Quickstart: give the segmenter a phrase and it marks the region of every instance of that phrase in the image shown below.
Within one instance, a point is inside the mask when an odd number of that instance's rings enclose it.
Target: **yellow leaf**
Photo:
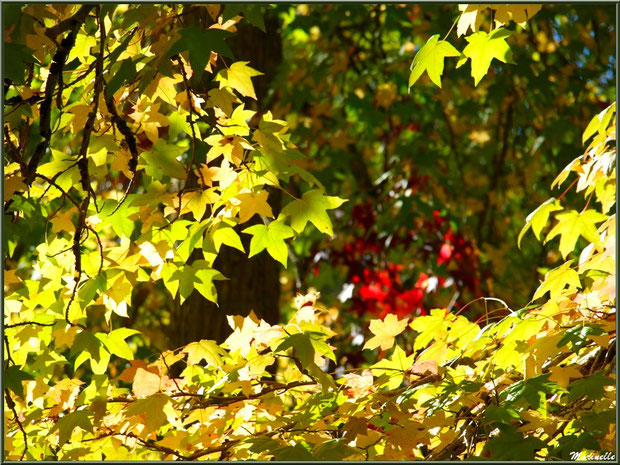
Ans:
[[[183,352],[187,353],[188,357],[187,361],[188,365],[195,365],[205,359],[209,365],[220,366],[223,364],[222,357],[226,352],[214,341],[210,340],[201,340],[201,341],[190,343],[183,350]]]
[[[370,330],[375,336],[366,342],[363,348],[372,350],[380,346],[382,350],[388,350],[393,346],[395,337],[402,332],[403,332],[407,325],[407,319],[399,321],[396,315],[392,314],[388,314],[383,321],[379,320],[371,320],[369,327]]]
[[[268,196],[268,192],[264,190],[257,193],[245,193],[239,194],[235,197],[240,202],[238,206],[239,210],[239,214],[240,224],[245,222],[252,218],[256,214],[271,218],[274,217],[271,207],[267,202]]]
[[[476,33],[483,18],[480,13],[490,5],[481,4],[477,5],[467,4],[460,4],[459,8],[462,12],[457,24],[457,36],[459,37],[466,33],[470,28],[472,32]]]
[[[229,68],[221,71],[215,79],[220,82],[220,88],[226,87],[230,87],[238,91],[241,95],[253,98],[255,100],[257,99],[251,79],[251,77],[262,75],[262,73],[246,65],[250,62],[237,62],[232,64]]]
[[[4,198],[5,202],[12,197],[15,192],[24,192],[27,188],[23,181],[24,177],[17,175],[5,179],[4,188]]]
[[[543,6],[539,4],[525,5],[506,4],[508,5],[489,5],[492,9],[496,10],[494,20],[495,18],[495,23],[501,26],[507,24],[511,18],[518,24],[524,26],[527,22],[527,20],[532,18]]]
[[[75,134],[84,129],[85,124],[92,109],[91,105],[83,104],[75,105],[66,111],[74,116],[69,123],[72,133]]]
[[[57,214],[51,221],[52,225],[52,230],[55,234],[63,231],[70,232],[75,232],[75,226],[72,221],[73,213],[77,209],[73,208],[65,212]]]
[[[554,381],[562,387],[567,388],[571,379],[582,378],[583,376],[577,367],[573,366],[554,366],[550,368],[551,374],[549,377],[549,381]]]
[[[578,273],[570,267],[572,260],[571,260],[545,274],[545,278],[534,294],[533,300],[542,297],[545,293],[549,292],[551,299],[554,299],[560,295],[567,285],[579,288],[581,284]]]
[[[176,100],[177,92],[175,88],[175,84],[179,81],[180,75],[176,75],[172,79],[171,77],[163,76],[157,82],[157,86],[155,92],[153,93],[152,100],[155,101],[158,97],[167,103],[176,107]]]
[[[226,115],[231,116],[233,109],[233,103],[240,103],[240,101],[236,95],[229,90],[229,88],[225,87],[220,89],[211,89],[208,94],[207,104],[207,108],[217,107],[221,109]]]
[[[607,219],[607,216],[593,210],[588,210],[581,213],[573,210],[566,213],[555,215],[558,222],[546,237],[545,244],[558,235],[561,235],[559,250],[564,258],[573,251],[579,237],[582,236],[590,242],[596,243],[600,243],[600,236],[595,225]]]

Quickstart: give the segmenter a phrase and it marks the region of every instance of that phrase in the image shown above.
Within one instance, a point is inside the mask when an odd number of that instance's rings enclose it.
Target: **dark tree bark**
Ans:
[[[216,282],[219,307],[208,301],[196,291],[180,305],[178,299],[173,303],[169,336],[172,346],[176,347],[202,339],[210,339],[221,342],[232,332],[227,321],[226,315],[248,315],[252,309],[257,316],[272,324],[277,323],[279,316],[279,304],[280,288],[279,277],[280,265],[265,252],[249,259],[246,254],[223,245],[213,266],[230,280]],[[265,15],[267,34],[244,21],[238,27],[238,32],[228,40],[236,61],[249,61],[250,66],[265,74],[253,79],[258,100],[255,110],[261,111],[264,98],[266,97],[269,84],[275,75],[282,56],[279,20],[275,15]],[[276,216],[280,209],[280,191],[270,191],[269,202]],[[259,222],[260,218],[256,217],[239,227],[237,232]],[[246,252],[249,251],[250,236],[240,233]],[[200,259],[202,252],[197,251],[190,260]],[[197,17],[206,19],[204,12],[199,10]]]

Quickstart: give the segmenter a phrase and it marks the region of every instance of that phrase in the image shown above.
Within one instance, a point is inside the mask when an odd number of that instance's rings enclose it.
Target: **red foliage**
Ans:
[[[369,313],[382,319],[391,312],[400,318],[425,315],[427,310],[424,304],[425,295],[436,291],[442,287],[454,286],[459,290],[467,289],[475,296],[481,295],[478,257],[474,244],[452,228],[448,218],[435,209],[432,218],[416,219],[407,231],[398,230],[388,234],[384,231],[378,231],[376,225],[376,207],[370,199],[354,205],[351,215],[351,230],[355,237],[340,249],[328,248],[321,258],[333,265],[345,265],[347,272],[346,281],[355,285],[351,301],[351,309],[360,315]],[[389,262],[383,257],[389,248],[401,247],[405,250],[410,250],[415,240],[415,253],[428,263],[427,272],[420,272],[414,285],[403,283],[403,275],[411,270],[404,270],[402,265]],[[410,189],[413,194],[428,182],[428,177],[414,174],[398,190]],[[314,266],[314,273],[318,275],[318,267]]]

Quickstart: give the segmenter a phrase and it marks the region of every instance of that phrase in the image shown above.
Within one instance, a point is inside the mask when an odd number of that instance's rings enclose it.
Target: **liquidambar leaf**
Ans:
[[[457,64],[457,68],[463,65],[468,57],[471,61],[472,75],[476,86],[486,74],[494,57],[504,63],[515,64],[510,48],[506,42],[506,38],[510,36],[512,32],[503,28],[497,28],[489,34],[483,31],[480,31],[470,35],[466,38],[469,43],[463,51],[463,56]]]
[[[607,220],[607,216],[593,210],[588,210],[582,213],[573,210],[566,213],[556,215],[558,222],[546,237],[545,243],[559,235],[561,236],[559,249],[564,259],[571,251],[572,253],[579,236],[583,236],[588,242],[597,243],[601,240],[595,224]]]
[[[581,285],[578,272],[570,268],[571,260],[558,267],[550,271],[545,275],[545,279],[535,292],[533,299],[534,300],[542,296],[549,291],[551,299],[554,299],[561,294],[561,293],[568,284],[579,288]]]
[[[431,81],[441,88],[441,77],[444,67],[444,61],[445,57],[450,57],[459,56],[460,54],[449,42],[442,40],[438,40],[439,36],[438,34],[429,38],[427,42],[418,52],[414,58],[408,86],[411,87],[417,81],[424,71],[426,71]]]
[[[301,199],[297,199],[285,206],[281,212],[283,216],[291,216],[291,227],[297,232],[302,232],[308,222],[313,223],[320,232],[333,236],[332,224],[326,210],[337,208],[347,201],[337,197],[324,195],[321,190],[316,189],[304,193]]]
[[[371,350],[380,346],[382,350],[390,349],[394,343],[394,338],[406,328],[408,320],[407,319],[399,321],[397,316],[393,314],[388,314],[383,321],[379,320],[371,320],[369,327],[370,331],[374,334],[374,337],[367,341],[363,348]]]
[[[294,236],[294,231],[289,227],[280,221],[273,221],[267,226],[260,224],[246,228],[243,232],[247,234],[251,234],[253,237],[250,244],[250,249],[249,258],[255,255],[266,249],[273,258],[282,263],[285,267],[287,266],[288,250],[284,239]]]
[[[545,225],[547,224],[550,213],[563,209],[562,208],[558,201],[554,198],[550,198],[527,216],[525,225],[519,234],[518,239],[518,246],[520,249],[520,243],[522,238],[529,228],[531,227],[533,232],[538,240],[540,240],[540,235]]]

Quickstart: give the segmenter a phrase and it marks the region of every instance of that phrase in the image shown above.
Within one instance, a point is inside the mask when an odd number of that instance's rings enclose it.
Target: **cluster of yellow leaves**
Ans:
[[[471,34],[466,37],[468,44],[460,53],[454,46],[444,39],[440,41],[438,34],[429,38],[427,42],[417,53],[411,66],[411,72],[409,80],[409,88],[413,85],[425,71],[433,83],[440,87],[445,57],[460,57],[456,67],[460,67],[469,59],[471,63],[471,73],[476,86],[487,73],[493,59],[506,63],[515,64],[512,58],[512,53],[506,39],[511,36],[512,32],[504,27],[512,20],[524,28],[528,20],[541,9],[541,5],[512,5],[462,4],[458,6],[461,13],[456,23],[458,38],[471,30]],[[489,33],[478,29],[483,20],[482,12],[487,9],[492,9],[495,26]]]

